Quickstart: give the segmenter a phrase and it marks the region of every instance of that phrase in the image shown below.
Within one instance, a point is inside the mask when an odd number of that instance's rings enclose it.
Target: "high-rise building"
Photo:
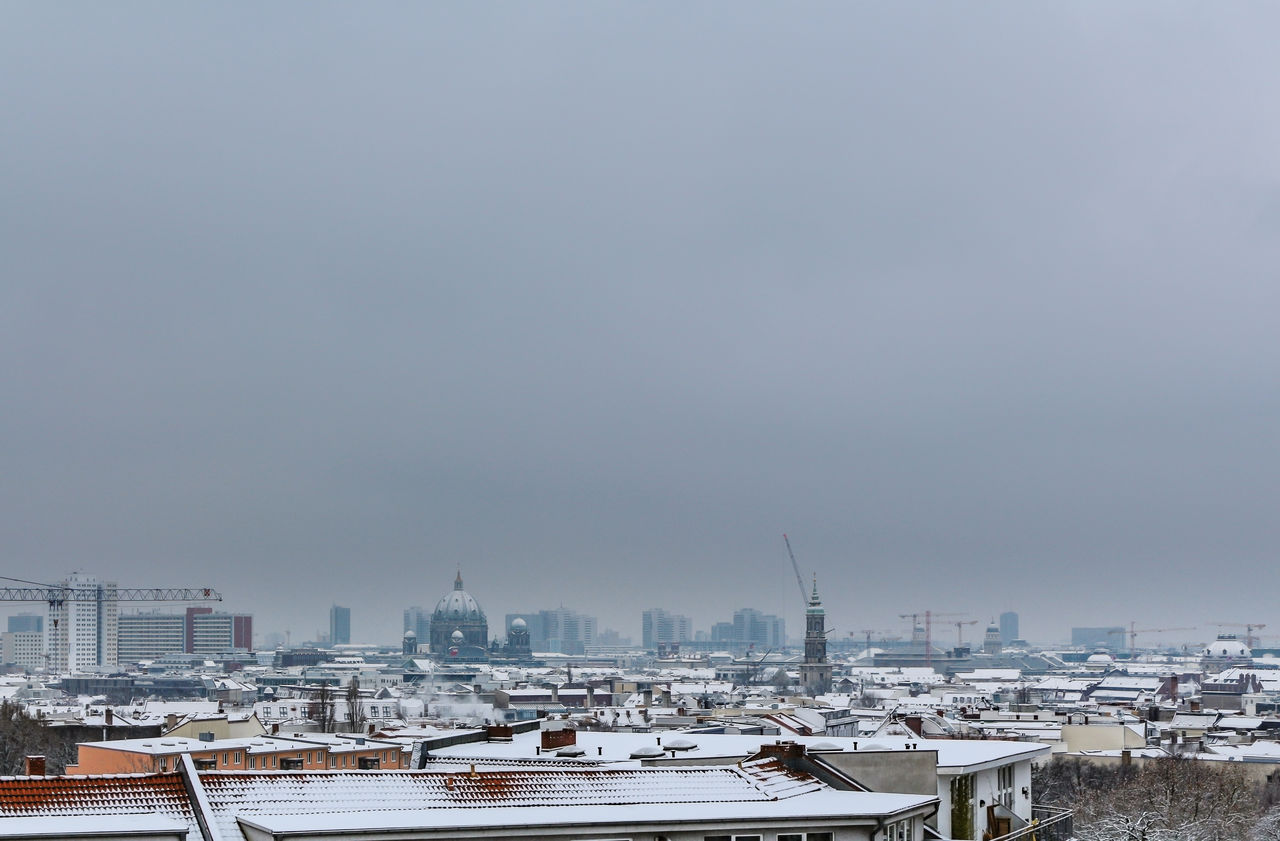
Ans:
[[[136,663],[142,660],[154,660],[167,654],[187,652],[186,616],[178,613],[153,611],[142,613],[121,613],[118,617],[118,639],[117,652],[120,663]]]
[[[99,580],[94,576],[75,572],[57,585],[69,591],[65,600],[49,604],[46,637],[50,671],[59,674],[74,673],[118,666],[117,647],[118,604],[116,600],[116,583]]]
[[[692,636],[691,620],[686,616],[672,613],[660,608],[653,608],[642,611],[642,642],[645,649],[655,649],[660,644],[683,643],[689,641]]]
[[[750,608],[744,608],[734,612],[733,623],[733,642],[740,648],[753,648],[758,651],[767,650],[777,650],[786,646],[785,622],[782,618]]]
[[[403,612],[403,626],[402,631],[413,631],[418,641],[422,644],[430,643],[430,612],[420,606],[412,606]]]
[[[525,613],[506,614],[506,625],[509,630],[517,618],[524,621],[523,630],[527,631],[532,651],[568,654],[584,654],[587,647],[596,644],[598,624],[597,619],[567,608],[561,607],[556,609]]]
[[[336,605],[331,606],[330,615],[330,626],[329,641],[331,645],[339,645],[350,644],[351,640],[350,617],[350,608]]]
[[[9,616],[7,620],[7,630],[11,632],[43,632],[44,628],[44,617],[36,614],[24,613]]]
[[[1006,646],[1010,645],[1012,641],[1019,638],[1019,617],[1017,613],[1012,611],[1008,611],[1000,614],[999,619],[999,625],[1001,641]]]
[[[733,622],[717,622],[712,625],[710,633],[710,641],[714,643],[722,643],[728,645],[732,645],[735,641],[735,627]]]

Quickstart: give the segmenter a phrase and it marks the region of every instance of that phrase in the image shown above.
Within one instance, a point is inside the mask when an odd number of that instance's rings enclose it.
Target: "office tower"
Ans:
[[[642,642],[645,649],[655,649],[659,643],[666,644],[687,642],[692,636],[690,619],[686,616],[672,613],[660,608],[653,608],[642,611]]]
[[[1019,618],[1017,613],[1012,611],[1008,611],[1000,614],[999,619],[999,623],[1000,635],[1002,643],[1007,646],[1014,640],[1019,638]]]
[[[330,615],[330,626],[329,641],[331,645],[337,645],[350,644],[351,640],[350,619],[350,608],[336,605],[331,606]]]

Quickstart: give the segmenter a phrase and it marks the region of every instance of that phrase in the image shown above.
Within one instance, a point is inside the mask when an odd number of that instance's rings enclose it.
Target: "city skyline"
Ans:
[[[570,602],[636,639],[638,611],[656,605],[706,625],[748,605],[802,628],[802,603],[780,536],[789,533],[805,578],[817,574],[833,634],[902,627],[900,613],[966,611],[974,620],[1017,609],[1025,638],[1057,638],[1073,625],[1160,628],[1211,621],[1272,622],[1277,585],[1186,587],[1186,581],[1269,568],[1280,540],[1280,330],[1280,237],[1280,117],[1271,107],[1280,8],[1230,15],[1199,5],[1004,6],[988,15],[963,6],[710,4],[705,6],[383,6],[355,16],[341,7],[286,3],[256,9],[251,27],[238,7],[67,6],[17,2],[0,10],[0,107],[7,119],[0,158],[6,286],[0,321],[4,457],[0,520],[8,576],[45,580],[81,566],[127,586],[212,586],[269,631],[305,638],[325,629],[328,604],[351,606],[355,636],[396,639],[404,606],[433,604],[460,566],[492,616]]]

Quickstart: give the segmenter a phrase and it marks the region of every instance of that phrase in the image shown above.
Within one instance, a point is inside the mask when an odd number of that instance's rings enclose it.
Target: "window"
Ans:
[[[242,763],[243,759],[243,754],[240,750],[235,753],[235,758],[234,760],[236,764]]]
[[[914,836],[914,824],[912,818],[891,823],[885,827],[885,837],[886,841],[915,841]]]
[[[256,769],[257,765],[257,757],[250,756],[249,761],[249,768]]]
[[[329,756],[329,768],[337,768],[337,756]]]
[[[229,752],[223,752],[222,757],[222,763],[224,766],[229,764]]]
[[[1013,802],[1013,782],[1014,770],[1012,765],[1001,767],[997,769],[997,793],[996,800],[1007,808],[1012,808]]]

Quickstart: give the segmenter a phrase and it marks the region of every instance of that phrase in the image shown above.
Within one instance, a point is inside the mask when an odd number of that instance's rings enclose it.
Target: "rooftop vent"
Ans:
[[[630,758],[635,759],[639,759],[661,757],[665,755],[665,751],[659,746],[655,745],[651,745],[638,748],[630,754]]]

